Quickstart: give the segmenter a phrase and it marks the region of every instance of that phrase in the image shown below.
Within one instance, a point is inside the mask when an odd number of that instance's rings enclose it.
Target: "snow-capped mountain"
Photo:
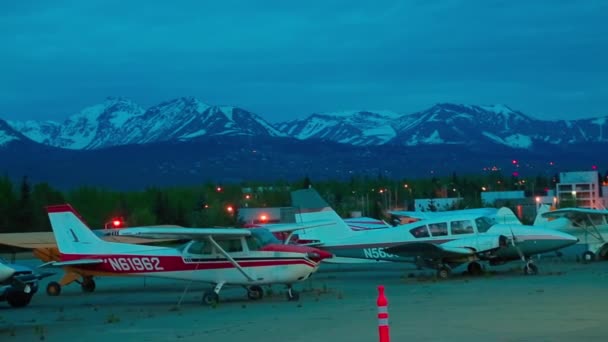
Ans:
[[[606,118],[551,121],[534,119],[505,105],[483,106],[478,106],[447,104],[438,104],[427,110],[409,115],[398,119],[392,123],[398,134],[392,142],[402,145],[413,146],[424,144],[456,144],[469,145],[498,144],[513,148],[532,148],[535,143],[559,144],[570,143],[603,142],[608,141],[608,133],[605,126]]]
[[[28,140],[24,135],[14,128],[4,120],[0,119],[0,148],[6,146],[12,142]]]
[[[37,142],[56,147],[72,149],[93,149],[134,144],[143,144],[170,141],[189,141],[207,137],[224,136],[288,137],[300,140],[323,140],[354,146],[399,145],[404,146],[439,145],[459,145],[480,147],[494,145],[520,149],[530,149],[540,144],[557,145],[608,141],[607,117],[579,120],[548,121],[536,119],[503,105],[484,106],[449,104],[438,104],[426,110],[407,115],[386,111],[356,111],[333,113],[315,113],[304,119],[288,121],[271,125],[259,116],[240,108],[208,105],[192,97],[184,97],[161,103],[146,110],[129,100],[120,98],[108,98],[104,103],[89,107],[70,117],[62,123],[47,121],[40,122],[30,121],[22,122],[12,121],[8,123],[16,131]],[[0,136],[0,141],[14,138],[14,132],[9,135]]]
[[[129,100],[121,98],[109,98],[103,103],[89,107],[70,117],[61,124],[51,121],[39,122],[31,121],[21,122],[11,121],[10,125],[34,141],[57,147],[72,149],[97,149],[106,147],[167,141],[191,140],[203,136],[247,135],[262,136],[284,136],[282,134],[257,115],[236,107],[206,105],[193,97],[184,97],[165,102],[146,110]]]
[[[353,111],[349,112],[327,113],[319,114],[315,113],[304,119],[284,122],[276,124],[277,129],[287,135],[301,140],[314,139],[330,140],[336,142],[358,146],[381,145],[386,143],[391,140],[396,136],[396,132],[390,121],[400,117],[400,114],[387,111]]]

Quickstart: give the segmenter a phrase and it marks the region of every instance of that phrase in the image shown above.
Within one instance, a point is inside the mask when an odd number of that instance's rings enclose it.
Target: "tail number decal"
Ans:
[[[111,268],[115,271],[163,271],[164,267],[160,266],[160,261],[158,257],[121,257],[119,258],[108,258]]]
[[[366,248],[363,250],[365,258],[373,259],[388,258],[395,258],[399,256],[397,256],[393,254],[388,253],[384,251],[384,248]]]

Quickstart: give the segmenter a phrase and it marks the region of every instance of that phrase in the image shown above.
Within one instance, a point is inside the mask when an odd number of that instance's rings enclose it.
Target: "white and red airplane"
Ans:
[[[146,276],[203,282],[213,284],[214,288],[204,293],[203,302],[207,304],[217,303],[220,291],[224,285],[238,285],[246,288],[250,299],[259,299],[263,297],[262,285],[279,283],[288,285],[287,300],[296,300],[300,297],[292,288],[292,284],[306,279],[319,268],[321,260],[331,257],[331,253],[308,246],[285,245],[280,242],[265,228],[248,229],[152,227],[128,228],[117,231],[118,235],[151,238],[191,239],[191,241],[179,248],[109,242],[101,239],[89,229],[75,210],[68,204],[46,207],[60,254],[60,261],[52,261],[42,266],[70,267],[105,275],[136,276]],[[53,282],[48,285],[58,293],[60,288],[58,283]],[[286,230],[301,229],[296,224]],[[84,280],[92,282],[92,277]]]

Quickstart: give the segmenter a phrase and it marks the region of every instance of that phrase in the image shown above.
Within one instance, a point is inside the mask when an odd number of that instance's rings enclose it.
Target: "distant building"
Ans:
[[[576,172],[560,172],[560,181],[556,186],[556,192],[557,202],[562,206],[571,206],[598,209],[604,209],[606,205],[605,201],[601,194],[602,189],[599,182],[599,175],[597,171],[580,171]]]
[[[295,223],[295,212],[296,208],[290,207],[270,207],[268,208],[240,208],[238,212],[239,217],[239,221],[248,224],[284,223]]]
[[[525,193],[522,189],[517,191],[485,191],[481,193],[481,200],[483,205],[496,206],[497,202],[503,202],[514,200],[512,201],[516,202],[520,200],[525,199]]]

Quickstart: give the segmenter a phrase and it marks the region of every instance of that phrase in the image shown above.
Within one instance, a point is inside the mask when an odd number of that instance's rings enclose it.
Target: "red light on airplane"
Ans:
[[[268,221],[268,216],[265,214],[261,214],[259,217],[260,221],[264,222]]]
[[[122,225],[122,221],[118,220],[119,219],[114,219],[112,222],[113,226],[116,228],[121,226]]]
[[[234,210],[235,209],[231,206],[227,206],[226,209],[228,212],[232,213]]]

